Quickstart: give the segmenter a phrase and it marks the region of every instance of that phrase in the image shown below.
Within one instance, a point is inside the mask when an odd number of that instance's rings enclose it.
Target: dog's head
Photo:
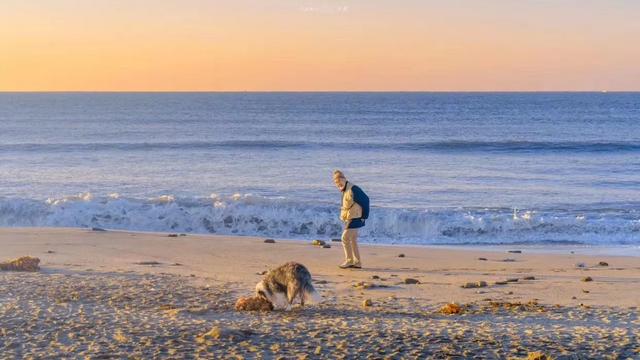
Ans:
[[[270,293],[267,289],[264,280],[258,282],[255,288],[256,294],[256,296],[262,298],[271,302],[271,301],[268,295]]]

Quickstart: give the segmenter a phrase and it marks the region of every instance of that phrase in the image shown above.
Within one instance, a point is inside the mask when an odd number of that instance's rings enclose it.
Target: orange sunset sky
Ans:
[[[280,90],[303,91],[326,90],[418,91],[567,90],[640,90],[640,0],[451,0],[445,1],[317,0],[0,0],[0,91],[259,91]]]

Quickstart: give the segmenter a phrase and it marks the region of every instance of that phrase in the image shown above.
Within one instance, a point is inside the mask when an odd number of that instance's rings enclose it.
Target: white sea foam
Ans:
[[[322,204],[236,193],[230,196],[214,194],[207,198],[180,198],[169,194],[149,199],[128,198],[111,195],[100,197],[87,193],[44,200],[0,198],[0,226],[30,226],[99,227],[128,230],[249,235],[305,239],[339,237],[342,225],[338,218],[337,204]],[[361,232],[363,241],[379,243],[440,244],[487,244],[520,242],[537,243],[640,244],[640,213],[632,209],[594,209],[575,211],[547,209],[542,210],[482,209],[438,209],[422,210],[383,208],[375,207]]]

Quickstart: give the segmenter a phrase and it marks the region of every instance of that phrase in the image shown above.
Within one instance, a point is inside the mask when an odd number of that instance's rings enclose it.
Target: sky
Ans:
[[[640,0],[220,0],[0,0],[0,91],[603,91],[640,91]]]

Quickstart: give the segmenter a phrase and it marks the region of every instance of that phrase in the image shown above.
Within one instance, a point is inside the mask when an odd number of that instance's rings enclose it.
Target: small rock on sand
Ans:
[[[275,243],[275,240],[273,239],[266,239],[265,238],[264,243],[268,243],[271,244]]]
[[[535,280],[535,277],[533,276],[527,276],[522,278],[524,279],[522,280]]]
[[[601,266],[606,267],[610,265],[606,262],[602,261],[600,261],[598,265]]]
[[[372,277],[371,278],[375,280],[378,279],[379,279],[381,278],[377,275],[372,275]]]
[[[498,281],[494,282],[494,285],[506,285],[509,283],[506,281]]]
[[[505,281],[509,282],[517,282],[520,280],[517,278],[510,278]]]
[[[326,244],[322,245],[322,248],[331,248],[331,245],[329,244]]]
[[[584,282],[590,282],[594,280],[589,276],[585,277],[580,280]]]
[[[405,278],[404,283],[407,284],[420,284],[420,281],[416,279],[412,278]]]
[[[464,288],[478,288],[485,287],[488,285],[487,282],[483,281],[479,281],[475,282],[468,282],[462,285],[461,287]]]
[[[406,255],[402,253],[397,256],[400,258],[404,258],[405,256]]]
[[[151,266],[155,265],[159,265],[162,263],[155,261],[141,261],[134,264],[139,265],[147,265]]]
[[[478,260],[481,261],[487,261],[488,259],[483,257],[479,257]]]
[[[517,261],[515,259],[507,258],[502,260],[504,262],[513,262]]]
[[[178,237],[178,234],[175,234],[171,233],[173,234],[169,234],[166,236],[171,237]]]
[[[371,299],[365,299],[362,304],[363,307],[369,307],[373,305],[371,304],[373,304]]]
[[[508,250],[508,253],[514,253],[519,254],[523,252],[520,250]]]
[[[98,232],[102,232],[106,231],[105,229],[98,227],[92,227],[91,230],[94,231]]]
[[[47,252],[48,254],[52,254],[56,252],[55,251],[49,250]]]

